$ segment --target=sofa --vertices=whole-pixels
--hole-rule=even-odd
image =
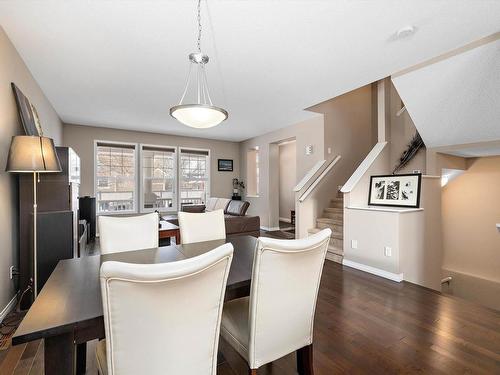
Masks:
[[[208,211],[224,210],[226,235],[251,235],[257,237],[260,235],[260,220],[259,216],[250,216],[246,214],[250,204],[249,202],[220,198],[211,197],[207,199],[206,204],[193,204],[183,205],[181,210],[185,212],[200,213]],[[178,226],[178,222],[177,218],[169,218],[166,220]]]

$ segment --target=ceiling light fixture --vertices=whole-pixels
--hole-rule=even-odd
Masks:
[[[189,54],[189,59],[190,63],[188,76],[185,88],[181,98],[179,104],[170,109],[170,115],[183,124],[191,127],[200,129],[213,127],[219,124],[228,118],[228,112],[221,108],[214,106],[211,99],[208,87],[205,66],[209,61],[209,57],[201,52],[201,36],[202,32],[201,17],[201,0],[198,0],[197,11],[198,29],[197,48],[197,52]],[[184,104],[184,100],[189,90],[192,74],[196,74],[196,102],[192,104]],[[197,73],[192,73],[194,69]]]

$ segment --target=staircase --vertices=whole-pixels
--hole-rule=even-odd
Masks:
[[[343,198],[339,192],[339,197],[331,200],[330,206],[323,211],[323,216],[316,219],[316,227],[308,230],[308,234],[314,234],[325,228],[329,228],[333,231],[331,237],[326,258],[338,263],[342,263],[343,255]]]

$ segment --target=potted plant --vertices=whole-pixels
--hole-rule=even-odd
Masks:
[[[232,180],[233,188],[233,192],[232,199],[235,200],[241,200],[241,194],[245,188],[245,186],[244,181],[237,179],[239,178],[235,178]]]

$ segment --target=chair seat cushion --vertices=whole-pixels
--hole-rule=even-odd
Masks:
[[[106,346],[106,340],[102,340],[97,343],[96,350],[96,359],[98,370],[100,375],[107,375],[108,373],[107,365]]]
[[[248,321],[249,311],[249,297],[244,297],[230,301],[224,304],[221,326],[221,335],[242,357],[248,360],[249,327]]]

